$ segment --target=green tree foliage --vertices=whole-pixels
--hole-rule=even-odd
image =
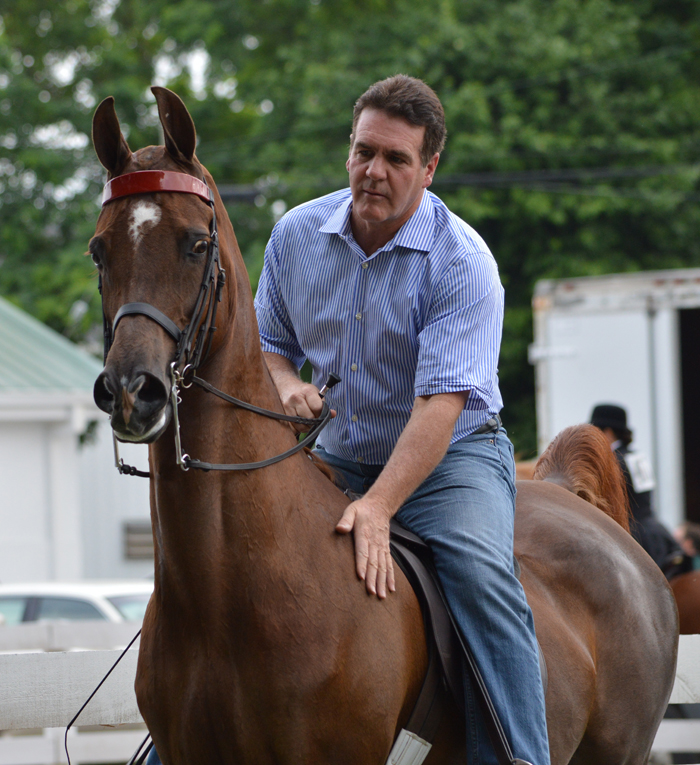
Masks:
[[[501,366],[506,420],[517,447],[526,456],[534,450],[534,382],[525,354],[531,337],[530,297],[536,279],[683,266],[700,265],[697,213],[700,10],[691,0],[442,0],[430,4],[416,0],[117,0],[4,0],[0,7],[0,292],[75,340],[98,342],[100,317],[93,270],[83,253],[94,226],[103,174],[88,143],[91,115],[100,99],[113,94],[132,149],[160,141],[150,84],[166,84],[182,96],[195,119],[200,139],[198,154],[220,184],[248,188],[251,202],[231,202],[230,213],[255,285],[273,220],[286,208],[346,184],[345,165],[353,100],[373,81],[400,71],[423,78],[436,89],[445,104],[449,136],[433,189],[484,237],[497,257],[508,298]]]

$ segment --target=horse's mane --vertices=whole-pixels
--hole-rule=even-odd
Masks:
[[[558,434],[538,460],[533,475],[534,480],[547,480],[558,483],[573,493],[597,507],[608,515],[627,531],[629,531],[629,502],[623,473],[605,435],[597,427],[590,425],[578,425],[566,428]]]
[[[336,484],[335,476],[335,472],[331,466],[309,448],[305,446],[304,451],[317,469],[327,478],[332,482]]]

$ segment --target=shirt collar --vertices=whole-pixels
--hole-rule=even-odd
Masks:
[[[346,200],[342,202],[328,220],[319,230],[322,233],[337,234],[341,236],[345,236],[351,232],[350,219],[350,213],[352,205],[352,196],[349,194]]]
[[[402,226],[392,240],[383,248],[389,250],[398,246],[404,247],[408,249],[429,252],[433,244],[435,233],[435,211],[428,191],[424,190],[419,206],[408,221]]]
[[[417,251],[429,252],[433,244],[435,233],[435,211],[428,191],[425,189],[419,206],[411,217],[399,230],[392,240],[378,251],[389,251],[398,246]],[[352,207],[352,198],[350,195],[347,200],[341,203],[325,224],[318,230],[322,233],[337,234],[342,237],[346,237],[351,234],[350,216]]]

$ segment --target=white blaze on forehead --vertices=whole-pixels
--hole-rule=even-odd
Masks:
[[[150,202],[140,201],[135,204],[131,211],[131,221],[129,227],[129,232],[134,244],[138,243],[139,238],[143,235],[146,226],[150,225],[154,226],[158,224],[161,218],[161,212],[158,206]]]

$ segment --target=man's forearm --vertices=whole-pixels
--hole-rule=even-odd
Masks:
[[[412,414],[397,443],[389,460],[375,483],[364,496],[348,505],[335,529],[341,533],[354,532],[356,567],[357,574],[365,583],[367,591],[382,598],[396,587],[389,543],[389,521],[406,500],[434,469],[447,451],[457,419],[464,406],[468,393],[462,392],[416,398]]]
[[[468,392],[461,392],[416,398],[413,412],[380,476],[365,496],[367,500],[380,505],[390,516],[394,515],[406,500],[430,474],[443,458],[449,446],[456,421],[464,406]]]
[[[285,381],[300,381],[299,370],[294,363],[284,356],[273,352],[262,352],[274,383],[278,390],[284,387]]]

